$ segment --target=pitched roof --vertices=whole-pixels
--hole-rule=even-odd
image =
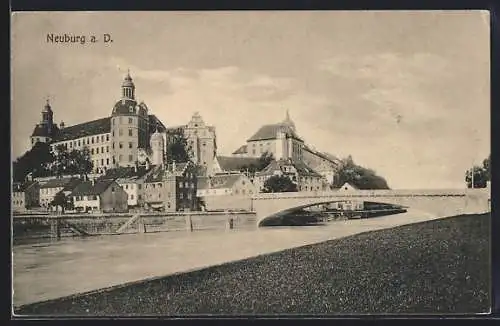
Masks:
[[[226,174],[222,175],[217,175],[210,177],[203,177],[198,179],[197,189],[219,189],[230,188],[240,179],[246,177],[242,174]]]
[[[82,182],[72,191],[71,196],[92,195],[97,195],[101,194],[111,186],[114,182],[113,180],[107,179],[105,180],[98,180],[93,184],[92,185],[92,181],[86,181]]]
[[[57,178],[49,180],[45,183],[40,186],[40,188],[44,189],[49,188],[63,188],[70,184],[76,180],[78,180],[78,178],[71,177],[67,178],[69,177],[65,178]]]
[[[65,186],[62,191],[73,191],[82,181],[80,179],[76,178],[71,180],[70,180]]]
[[[287,138],[293,138],[302,141],[302,139],[298,136],[294,130],[289,124],[283,123],[276,124],[270,124],[262,126],[254,135],[246,141],[268,140],[277,138],[277,132],[280,130],[284,131]]]
[[[31,136],[48,137],[52,137],[56,136],[59,132],[59,128],[54,124],[51,129],[50,132],[47,124],[37,124],[34,129]]]
[[[242,146],[237,149],[237,150],[232,153],[233,154],[246,154],[248,152],[247,149],[248,146],[246,145],[242,145]]]
[[[30,188],[31,187],[37,184],[37,182],[35,181],[28,181],[26,182],[21,183],[17,182],[14,182],[12,186],[13,186],[13,192],[23,192]]]
[[[117,180],[115,179],[134,178],[141,178],[149,172],[151,170],[147,170],[146,167],[142,166],[138,166],[136,171],[134,167],[122,167],[114,168],[106,170],[106,174],[98,178],[102,180],[106,179],[110,179]]]
[[[265,168],[260,172],[257,173],[258,176],[271,175],[276,171],[283,171],[285,166],[293,166],[296,170],[299,175],[300,176],[323,177],[317,172],[311,168],[303,162],[298,160],[289,160],[281,159],[277,161],[274,160]]]
[[[222,156],[216,156],[217,162],[218,162],[221,169],[226,172],[237,171],[239,172],[244,166],[248,166],[251,164],[258,164],[259,160],[259,158],[249,157],[244,157]]]
[[[169,166],[164,166],[160,165],[156,166],[153,166],[152,170],[148,174],[145,180],[146,183],[157,182],[159,182],[163,180],[163,175],[164,177],[165,172],[170,173],[171,173],[176,176],[181,176],[189,165],[191,164],[189,163],[175,163],[175,170],[174,168],[174,164],[171,163],[167,165]]]
[[[110,117],[94,120],[60,129],[58,133],[54,139],[54,141],[62,141],[74,139],[89,136],[98,134],[109,133],[111,129],[110,121]]]

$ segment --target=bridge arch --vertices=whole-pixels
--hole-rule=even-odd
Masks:
[[[267,218],[302,208],[326,203],[350,200],[383,203],[399,206],[418,211],[426,212],[435,216],[441,217],[465,214],[489,212],[488,198],[489,200],[489,191],[486,189],[456,189],[454,190],[361,190],[341,192],[342,191],[280,193],[258,194],[252,198],[252,206],[253,210],[256,214],[256,221],[258,226]]]

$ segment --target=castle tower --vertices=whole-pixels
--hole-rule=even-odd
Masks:
[[[51,108],[48,98],[44,107],[41,112],[42,114],[42,118],[40,123],[36,125],[30,137],[32,147],[39,142],[46,142],[44,143],[50,142],[55,134],[58,130],[57,125],[54,125],[53,120],[53,112]]]
[[[135,100],[135,86],[130,75],[130,71],[127,71],[127,74],[122,84],[122,98],[124,99],[128,99]]]
[[[114,166],[124,166],[133,167],[138,158],[138,148],[147,148],[149,145],[147,108],[144,103],[137,103],[135,96],[135,86],[128,71],[121,85],[122,93],[121,99],[116,102],[113,108],[111,116],[111,141],[113,157],[112,162]]]
[[[50,105],[49,99],[46,100],[46,104],[44,107],[42,111],[42,119],[41,124],[46,126],[49,133],[50,134],[53,127],[53,112]]]
[[[158,132],[158,128],[151,136],[150,141],[150,146],[152,151],[151,162],[154,165],[162,165],[164,162],[164,138],[162,134]]]

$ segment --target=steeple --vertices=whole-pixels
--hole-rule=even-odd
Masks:
[[[292,128],[294,131],[295,129],[295,125],[293,121],[292,121],[290,117],[289,111],[290,110],[286,109],[286,116],[284,122],[283,120],[283,124],[288,126]]]
[[[135,86],[132,79],[130,75],[130,71],[129,68],[127,71],[127,75],[126,75],[122,84],[122,99],[130,99],[134,100],[135,98]]]
[[[43,109],[42,110],[42,124],[45,124],[49,126],[49,130],[50,129],[52,128],[53,120],[53,112],[51,109],[49,98],[47,98],[46,101],[46,103]]]

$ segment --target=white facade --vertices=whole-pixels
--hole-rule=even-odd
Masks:
[[[43,207],[49,207],[56,194],[60,191],[64,189],[64,187],[56,187],[54,188],[42,188],[39,190],[40,196],[40,206]]]
[[[127,194],[128,197],[127,202],[128,206],[136,206],[143,202],[144,198],[144,180],[122,179],[117,179],[116,181],[123,189]]]
[[[87,195],[85,196],[73,196],[73,201],[75,210],[76,209],[87,210],[87,209],[96,211],[100,210],[100,199],[98,195]]]
[[[15,211],[21,211],[26,209],[26,193],[24,192],[12,192],[12,201],[11,199],[12,205],[12,209]]]

